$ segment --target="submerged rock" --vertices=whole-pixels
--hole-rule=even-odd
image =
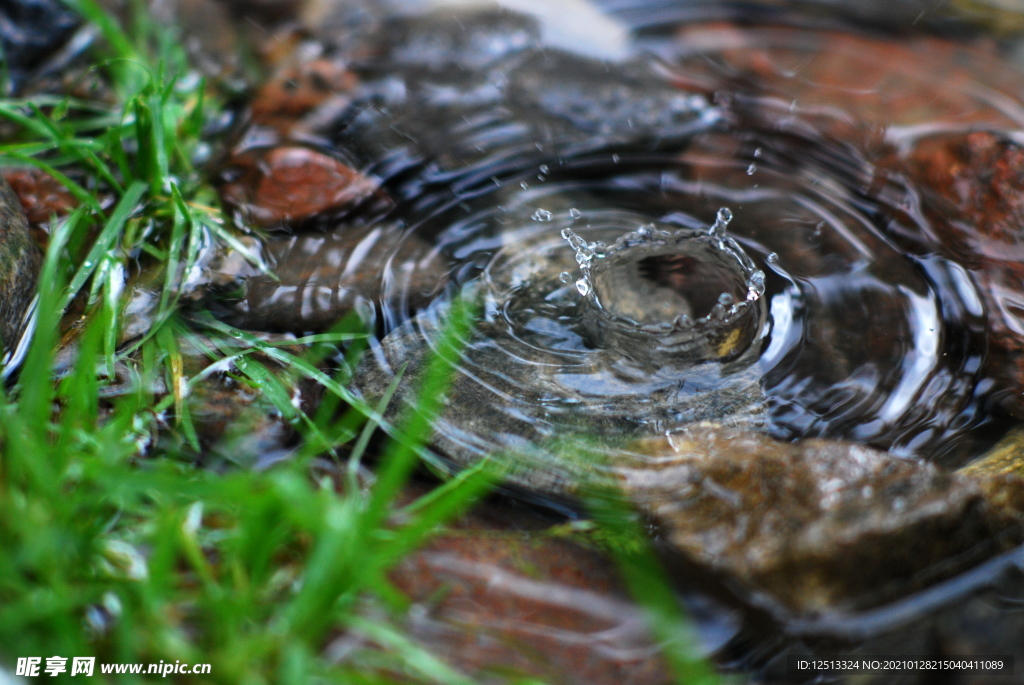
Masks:
[[[36,292],[36,281],[41,260],[38,248],[31,239],[26,218],[18,198],[6,181],[0,178],[0,343],[2,347],[2,359],[5,364],[11,361],[27,322],[26,317]]]
[[[1024,146],[997,134],[981,131],[967,134],[935,136],[920,142],[906,161],[907,171],[919,180],[923,190],[922,207],[938,230],[942,247],[968,265],[980,285],[981,301],[976,305],[984,310],[990,333],[989,366],[1005,387],[994,400],[1019,419],[1024,417],[1024,232]]]
[[[264,228],[279,228],[329,213],[341,214],[373,196],[377,189],[378,183],[335,158],[311,148],[298,146],[250,149],[232,158],[223,174],[224,180],[221,191],[224,202],[235,208],[245,220]]]
[[[239,327],[267,331],[324,331],[350,314],[357,314],[367,323],[374,320],[375,304],[381,295],[382,273],[392,266],[400,278],[410,274],[414,280],[408,294],[407,307],[420,307],[444,287],[447,277],[443,258],[423,240],[404,241],[396,253],[395,242],[400,233],[397,227],[387,225],[366,227],[342,225],[332,230],[268,238],[263,245],[264,256],[274,275],[263,273],[238,258],[212,264],[213,279],[229,284],[211,306],[219,316]]]
[[[553,684],[616,685],[620,683],[659,685],[673,681],[656,642],[651,638],[643,611],[626,594],[611,559],[574,540],[572,525],[560,525],[529,510],[493,498],[479,505],[397,566],[390,574],[391,581],[413,602],[401,624],[410,637],[481,683],[507,683],[509,675],[531,676]],[[718,634],[710,650],[726,641],[734,628],[723,619],[715,627]]]

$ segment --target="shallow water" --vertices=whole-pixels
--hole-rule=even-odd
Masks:
[[[456,375],[435,428],[433,459],[452,469],[496,454],[509,465],[511,481],[555,505],[585,480],[654,470],[671,459],[641,447],[653,438],[677,439],[699,422],[787,441],[826,437],[852,458],[854,444],[872,446],[897,459],[954,469],[975,460],[1017,423],[1022,397],[1019,241],[999,223],[981,180],[953,164],[977,149],[991,150],[996,165],[1019,140],[1024,117],[1020,72],[990,46],[972,47],[905,26],[900,3],[842,16],[764,7],[737,20],[736,11],[674,3],[605,2],[599,45],[580,45],[578,32],[514,12],[400,11],[349,2],[320,17],[319,37],[359,80],[340,102],[313,114],[293,139],[328,152],[377,180],[392,201],[337,231],[268,241],[279,269],[300,266],[294,279],[277,286],[263,281],[231,315],[256,327],[316,330],[353,308],[375,321],[381,335],[357,379],[357,388],[375,400],[401,367],[410,389],[430,352],[446,354]],[[975,588],[999,581],[1019,563],[1009,556],[999,564],[865,614],[786,623],[794,635],[835,633],[854,643],[915,619],[919,638],[949,628],[933,608],[957,601],[956,582]],[[740,664],[763,664],[784,650],[763,626],[755,638],[741,633],[732,644]],[[477,326],[454,350],[439,342],[454,301],[470,302],[479,312]],[[400,388],[399,401],[412,402],[413,391]],[[924,648],[909,638],[899,649]]]
[[[434,334],[447,302],[458,295],[481,305],[484,319],[457,367],[492,412],[517,424],[503,434],[471,437],[481,453],[593,427],[582,415],[608,420],[602,435],[662,433],[704,416],[691,399],[757,374],[768,417],[740,416],[785,439],[818,436],[857,441],[907,456],[959,466],[1005,431],[1011,409],[999,405],[1009,386],[992,366],[984,295],[978,291],[978,255],[956,254],[927,214],[928,192],[899,168],[921,139],[976,130],[1015,131],[1020,120],[1013,93],[993,90],[1014,78],[1011,68],[979,56],[971,89],[951,85],[925,61],[930,44],[910,47],[925,55],[884,72],[880,62],[889,57],[883,42],[804,29],[676,25],[672,11],[615,6],[644,31],[631,36],[625,60],[607,63],[540,47],[543,28],[513,13],[381,19],[380,34],[390,41],[350,47],[361,80],[352,105],[323,132],[359,166],[378,176],[400,204],[389,216],[403,224],[405,241],[424,240],[433,245],[435,260],[391,260],[383,270],[380,313],[384,331],[408,331],[388,354],[398,360]],[[647,328],[674,324],[688,306],[705,318],[720,295],[745,301],[745,294],[719,282],[709,256],[693,257],[667,246],[628,279],[618,274],[585,279],[560,231],[569,227],[585,241],[612,242],[639,229],[706,232],[723,206],[735,215],[727,234],[764,279],[764,309],[723,358],[701,359],[652,340],[608,342],[615,332],[593,320],[602,288],[624,308],[657,301],[667,309],[647,312]],[[415,273],[442,265],[451,282],[421,314],[424,282]],[[629,285],[601,283],[623,277]]]

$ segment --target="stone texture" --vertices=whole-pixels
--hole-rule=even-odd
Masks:
[[[342,213],[374,195],[377,190],[377,182],[367,177],[335,158],[307,147],[293,146],[252,149],[235,155],[222,175],[221,195],[225,203],[235,208],[245,220],[264,228],[278,228],[328,213]]]
[[[403,627],[411,636],[451,665],[482,683],[505,683],[509,675],[538,678],[552,684],[616,685],[624,682],[648,685],[674,682],[648,632],[642,610],[627,597],[612,561],[592,548],[571,540],[570,527],[493,496],[451,525],[420,550],[407,557],[391,573],[392,582],[413,602]]]
[[[239,268],[237,259],[232,258],[223,263],[212,265],[212,278],[216,281],[236,279],[237,288],[212,305],[218,315],[238,326],[251,329],[287,332],[326,330],[353,311],[370,320],[383,285],[382,273],[387,266],[398,272],[409,271],[415,275],[405,296],[409,306],[421,306],[441,289],[447,281],[446,262],[421,239],[414,237],[401,238],[401,230],[389,225],[365,227],[342,226],[330,231],[271,237],[262,245],[274,277],[262,274],[246,263]]]
[[[766,436],[708,424],[699,424],[666,438],[647,440],[636,447],[653,458],[648,468],[620,470],[624,493],[659,523],[670,545],[698,564],[735,581],[758,603],[802,615],[859,609],[889,601],[954,574],[1024,540],[1024,479],[1004,475],[968,477],[947,472],[924,462],[902,459],[864,446],[814,439],[792,444],[775,441]]]
[[[339,63],[326,59],[318,59],[283,68],[259,88],[250,108],[253,123],[271,127],[283,134],[288,134],[297,126],[302,118],[319,108],[327,106],[342,107],[348,103],[347,95],[357,84],[356,76]]]
[[[1007,388],[995,400],[1018,418],[1024,418],[1024,229],[1024,147],[992,133],[976,132],[971,134],[938,136],[920,141],[906,160],[907,169],[922,190],[922,208],[935,228],[936,237],[943,247],[968,267],[978,283],[988,324],[990,349],[987,364],[990,370]]]
[[[17,197],[6,181],[0,179],[0,340],[3,350],[2,357],[5,361],[18,342],[25,323],[24,318],[35,294],[37,277],[41,259],[38,248],[31,239],[25,215]]]
[[[3,176],[19,199],[28,220],[31,224],[42,224],[50,220],[52,216],[61,217],[66,215],[79,204],[65,186],[48,174],[35,168],[13,168],[4,170]]]

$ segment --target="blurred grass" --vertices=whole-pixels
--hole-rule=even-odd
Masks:
[[[111,106],[52,96],[0,101],[0,116],[19,128],[19,137],[0,145],[0,163],[37,166],[62,182],[81,204],[69,217],[53,221],[40,283],[38,315],[29,351],[13,385],[0,390],[0,661],[11,668],[18,656],[91,655],[99,662],[183,662],[212,664],[211,676],[180,676],[187,683],[350,683],[405,682],[460,683],[469,681],[385,622],[365,619],[367,603],[400,612],[405,601],[386,576],[389,569],[488,490],[495,476],[483,467],[468,471],[408,505],[396,502],[414,468],[447,381],[447,363],[436,359],[422,382],[421,401],[377,459],[374,484],[364,487],[355,474],[383,408],[361,407],[317,362],[360,335],[344,331],[293,341],[302,354],[201,315],[185,320],[179,312],[182,278],[195,266],[202,246],[216,241],[245,252],[220,212],[216,195],[195,162],[205,151],[204,128],[222,107],[215,90],[192,72],[174,29],[156,24],[136,5],[131,34],[93,0],[68,2],[102,30],[105,52],[98,65],[116,98]],[[185,377],[179,343],[190,336],[215,360],[250,381],[294,425],[304,440],[295,457],[263,472],[238,470],[215,474],[162,451],[155,439],[169,412],[186,444],[201,449],[184,398],[207,374]],[[618,555],[627,582],[647,612],[681,683],[712,682],[708,665],[690,655],[679,605],[626,508],[605,497],[592,505],[602,526],[642,542]],[[151,325],[143,337],[121,345],[125,277],[140,258],[163,268],[160,297]],[[326,397],[313,417],[296,410],[284,385],[289,377],[310,379],[324,388]],[[61,342],[62,315],[73,305],[81,315],[74,325],[76,362],[58,379],[53,361]],[[322,454],[340,456],[346,450],[350,461],[345,488],[312,477],[311,461]],[[335,664],[325,655],[325,645],[342,634],[360,635],[366,644]],[[450,347],[471,324],[469,312],[459,309],[447,332]],[[133,372],[128,388],[108,398],[119,366]],[[97,675],[97,682],[146,682],[146,677]],[[287,370],[284,380],[259,360],[267,359]]]

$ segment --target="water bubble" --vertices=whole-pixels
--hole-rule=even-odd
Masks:
[[[756,164],[751,163],[748,167],[746,171],[746,172],[748,176],[752,176],[757,170],[757,168]]]
[[[526,181],[521,181],[520,184],[521,189],[526,190],[528,190],[530,186],[529,185]]]
[[[767,261],[770,263],[774,264],[778,262],[779,260],[778,254],[774,252],[771,252],[767,257]]]
[[[724,292],[719,295],[718,301],[721,305],[726,306],[731,305],[734,300],[733,296],[729,293],[724,293]]]
[[[587,296],[591,291],[591,287],[589,283],[586,279],[580,279],[576,281],[576,287],[581,296]]]
[[[569,283],[572,279],[572,275],[568,272],[564,272],[564,271],[559,274],[559,280],[563,283]]]
[[[541,174],[548,174],[549,170],[549,169],[548,165],[544,164],[539,165],[539,170]]]
[[[538,222],[549,222],[553,219],[553,214],[549,211],[541,208],[537,208],[531,216],[531,219]]]
[[[582,213],[579,209],[575,208],[570,208],[569,214],[572,219],[578,219],[582,217]]]
[[[620,156],[617,154],[613,154],[612,157],[612,161],[614,164],[618,164],[620,160]]]
[[[756,148],[753,154],[754,158],[760,158],[762,154],[762,149],[763,148],[760,147]]]

